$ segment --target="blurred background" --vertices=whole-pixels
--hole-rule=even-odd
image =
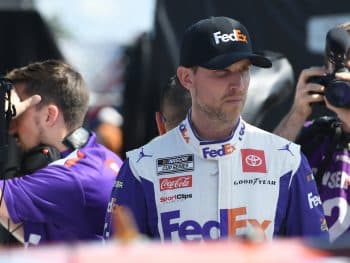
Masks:
[[[295,79],[303,68],[315,65],[322,65],[325,37],[328,30],[337,24],[350,20],[350,0],[321,1],[307,0],[247,0],[239,2],[224,0],[75,0],[0,0],[0,22],[2,30],[0,45],[0,74],[4,74],[13,68],[25,65],[31,62],[49,59],[62,59],[71,64],[84,75],[91,92],[90,108],[86,125],[100,134],[100,140],[116,152],[124,156],[125,151],[141,146],[158,134],[153,116],[158,109],[160,91],[174,73],[178,64],[179,50],[182,35],[186,27],[202,18],[222,15],[234,18],[242,22],[250,32],[254,49],[264,53],[273,60],[273,68],[268,70],[253,69],[251,85],[245,110],[242,115],[250,122],[264,129],[271,131],[291,106],[294,91]]]

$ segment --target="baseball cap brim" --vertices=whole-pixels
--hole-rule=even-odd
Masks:
[[[254,66],[265,68],[269,68],[272,66],[272,62],[267,58],[261,55],[248,53],[240,53],[235,52],[231,53],[225,54],[218,56],[217,56],[206,62],[198,66],[200,66],[209,69],[215,70],[219,69],[223,69],[243,59],[249,59]]]

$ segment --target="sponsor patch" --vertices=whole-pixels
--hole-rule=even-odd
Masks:
[[[223,209],[219,210],[219,221],[213,220],[197,222],[196,220],[192,219],[183,220],[180,210],[169,211],[160,214],[162,227],[163,229],[165,239],[171,239],[174,234],[182,240],[192,240],[209,239],[216,240],[220,237],[233,237],[242,235],[243,233],[247,233],[251,229],[258,229],[265,235],[269,229],[273,225],[270,219],[248,217],[248,207],[237,207],[239,208]]]
[[[212,158],[219,157],[231,154],[235,151],[236,147],[232,144],[228,143],[222,145],[218,148],[216,148],[206,147],[202,148],[203,157],[206,159],[208,158]]]
[[[251,179],[245,179],[235,180],[233,181],[234,185],[277,185],[276,181],[274,180],[270,180],[259,178],[255,178]]]
[[[160,187],[160,191],[168,190],[172,190],[180,188],[185,188],[192,187],[192,176],[190,175],[186,175],[188,176],[180,176],[168,178],[163,178],[159,180]]]
[[[221,43],[226,43],[230,41],[235,42],[240,42],[247,43],[247,36],[239,29],[234,29],[233,28],[232,33],[228,34],[224,33],[223,35],[221,32],[222,31],[218,31],[214,33],[213,34],[214,40],[217,45]]]
[[[321,231],[328,231],[328,228],[326,220],[324,217],[321,217],[320,220],[321,226],[320,227]]]
[[[251,149],[241,149],[242,166],[243,172],[267,173],[264,151],[263,150]]]
[[[245,125],[242,121],[242,123],[239,133],[239,137],[238,137],[241,142],[243,137],[243,136],[245,133]]]
[[[194,155],[192,154],[188,154],[184,155],[165,158],[161,158],[156,160],[157,175],[168,174],[178,173],[192,171],[194,170]]]
[[[312,209],[317,206],[322,205],[321,199],[320,199],[319,195],[313,195],[313,193],[311,192],[309,193],[308,194],[308,198],[309,208]]]
[[[315,180],[313,173],[311,173],[306,176],[307,182],[310,182]]]
[[[188,132],[185,124],[181,123],[183,124],[180,124],[179,128],[182,136],[186,142],[187,143],[189,143],[190,139],[190,137],[189,137],[187,132]]]
[[[115,185],[114,187],[117,188],[123,188],[123,181],[116,180]]]
[[[172,194],[174,195],[166,196],[161,196],[160,198],[160,202],[163,203],[167,203],[179,201],[185,201],[186,199],[190,199],[192,198],[192,194]]]

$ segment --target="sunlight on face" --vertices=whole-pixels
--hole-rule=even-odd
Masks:
[[[193,99],[193,107],[210,119],[220,121],[225,123],[229,123],[237,119],[241,112],[245,102],[250,79],[249,69],[251,64],[249,60],[245,59],[235,63],[224,69],[220,70],[209,70],[198,66],[197,72],[194,75],[194,85],[192,93]]]

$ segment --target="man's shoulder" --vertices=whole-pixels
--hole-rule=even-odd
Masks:
[[[165,149],[166,147],[170,147],[171,144],[173,144],[176,137],[176,131],[172,130],[162,135],[158,136],[154,138],[150,141],[142,146],[134,149],[127,152],[127,156],[129,157],[139,153],[143,151],[148,150],[146,151],[158,152]]]
[[[279,160],[283,159],[288,160],[297,164],[300,162],[301,154],[300,149],[300,145],[286,139],[282,137],[267,131],[261,129],[255,126],[247,124],[247,135],[246,139],[247,143],[246,144],[253,148],[261,148],[270,153],[275,158]]]
[[[281,144],[287,143],[296,144],[278,135],[274,134],[273,133],[262,129],[257,127],[250,124],[247,124],[247,132],[248,136],[266,141],[270,143],[276,143],[278,144],[283,143]]]

